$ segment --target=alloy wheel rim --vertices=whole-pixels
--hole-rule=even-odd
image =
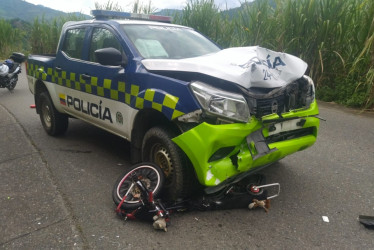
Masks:
[[[167,180],[171,178],[174,169],[173,168],[173,167],[171,159],[170,154],[165,147],[159,144],[158,144],[154,146],[153,153],[153,160],[163,171]]]
[[[42,109],[43,117],[44,122],[47,127],[50,128],[51,126],[51,118],[50,109],[48,105],[43,105]]]

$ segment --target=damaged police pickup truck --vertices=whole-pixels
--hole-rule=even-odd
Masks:
[[[315,143],[319,126],[318,112],[313,81],[305,73],[307,66],[305,62],[291,55],[275,52],[259,47],[249,47],[231,48],[222,50],[209,40],[191,28],[167,23],[167,17],[108,11],[93,11],[94,20],[66,23],[63,28],[56,56],[29,55],[27,69],[29,87],[35,98],[36,110],[47,133],[53,136],[63,134],[67,130],[69,118],[76,117],[126,139],[131,142],[131,154],[133,162],[147,161],[154,162],[161,167],[166,176],[165,191],[170,198],[185,197],[198,182],[204,187],[214,187],[231,178],[269,165],[288,155],[307,148]]]

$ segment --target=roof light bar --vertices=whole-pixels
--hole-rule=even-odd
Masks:
[[[92,10],[91,13],[96,19],[109,19],[114,18],[125,19],[144,20],[155,21],[171,23],[172,21],[172,17],[168,16],[151,15],[147,14],[140,14],[134,13],[122,12],[106,10]]]

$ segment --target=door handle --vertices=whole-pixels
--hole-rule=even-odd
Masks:
[[[91,79],[91,76],[86,74],[83,74],[81,75],[82,79],[87,80]]]
[[[62,70],[62,68],[58,66],[56,66],[55,69],[57,72],[61,72]]]

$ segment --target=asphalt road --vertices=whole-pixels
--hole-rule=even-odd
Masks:
[[[358,222],[359,214],[374,215],[374,115],[364,114],[330,104],[320,103],[320,116],[328,120],[321,123],[318,142],[311,148],[288,157],[273,166],[262,171],[267,176],[268,182],[279,182],[281,186],[281,195],[273,200],[269,214],[260,209],[250,211],[246,209],[206,212],[190,212],[173,214],[168,232],[155,231],[149,222],[135,221],[122,221],[116,216],[111,196],[112,186],[120,174],[130,165],[129,145],[126,141],[80,121],[71,119],[67,134],[56,138],[48,136],[43,130],[38,115],[29,106],[34,103],[23,73],[18,84],[12,93],[5,89],[0,89],[0,248],[9,249],[85,248],[94,249],[284,249],[324,248],[345,249],[374,249],[374,230],[369,230]],[[324,222],[321,216],[327,216],[330,222]]]

